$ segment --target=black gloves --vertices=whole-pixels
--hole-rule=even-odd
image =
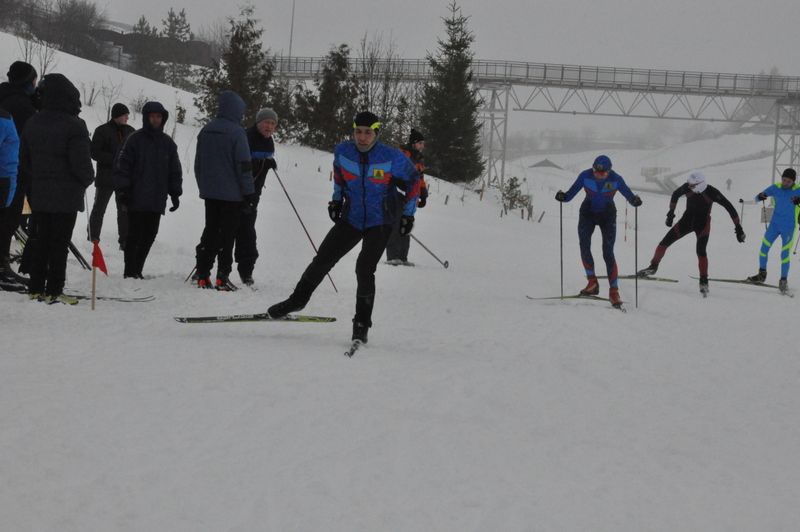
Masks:
[[[170,198],[172,205],[169,209],[169,212],[174,212],[179,208],[180,204],[179,197],[175,195],[171,195]]]
[[[10,178],[6,177],[0,177],[0,209],[6,208],[6,203],[9,198],[10,186]]]
[[[800,205],[800,196],[793,196],[792,199],[792,203],[795,205]]]
[[[414,217],[412,216],[402,215],[400,222],[399,231],[400,235],[404,236],[409,235],[412,231],[414,223]]]
[[[256,212],[257,208],[258,200],[258,195],[254,193],[252,194],[244,195],[243,199],[241,212],[246,215],[250,215]]]
[[[641,198],[637,195],[636,195],[631,202],[631,205],[635,207],[637,207],[641,206],[643,202],[642,202]]]
[[[768,196],[763,192],[762,192],[758,194],[757,199],[761,201],[762,201],[766,200]]]
[[[333,200],[328,203],[328,213],[331,220],[335,223],[341,220],[342,216],[343,208],[343,201],[339,200],[337,201]]]
[[[418,208],[424,208],[426,205],[428,196],[428,192],[427,188],[422,188],[420,191],[420,196],[417,204]]]
[[[556,200],[560,202],[562,202],[566,201],[566,196],[564,192],[560,190],[556,193],[555,198]]]
[[[741,225],[736,223],[735,228],[735,232],[737,240],[739,243],[743,243],[745,240],[745,234]]]
[[[273,158],[266,158],[264,164],[265,168],[274,170],[277,170],[277,163],[275,159]]]
[[[666,221],[666,223],[665,221],[667,227],[671,227],[673,225],[675,214],[673,210],[669,210],[667,214]]]

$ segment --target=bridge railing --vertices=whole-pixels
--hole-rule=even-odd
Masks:
[[[666,70],[569,65],[507,61],[475,60],[472,64],[473,79],[477,82],[550,86],[559,87],[677,93],[742,96],[761,96],[775,98],[800,95],[800,77]],[[351,59],[351,67],[355,73],[370,73],[377,76],[387,74],[409,81],[428,80],[432,74],[432,68],[426,59],[371,60]],[[276,58],[276,72],[288,77],[298,79],[311,79],[321,73],[326,58],[316,57],[280,57]]]

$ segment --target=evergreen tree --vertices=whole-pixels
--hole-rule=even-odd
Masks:
[[[164,68],[157,62],[157,55],[159,43],[158,30],[150,25],[143,14],[132,28],[132,34],[136,35],[134,48],[135,54],[135,59],[132,69],[134,73],[160,82],[164,82]]]
[[[352,71],[349,58],[350,48],[345,43],[336,48],[331,49],[328,55],[320,78],[315,79],[316,92],[309,90],[301,90],[295,95],[297,119],[302,125],[303,129],[299,140],[304,144],[321,150],[332,151],[335,145],[348,138],[352,130],[352,120],[357,110],[358,82]]]
[[[203,69],[201,73],[200,92],[194,101],[208,120],[217,114],[217,96],[223,90],[233,90],[242,97],[246,104],[246,112],[245,119],[248,123],[252,121],[259,109],[270,105],[268,95],[271,85],[274,64],[262,46],[263,29],[258,24],[258,20],[253,18],[254,10],[253,6],[245,6],[241,11],[238,19],[229,18],[228,41],[220,62],[214,66]]]
[[[484,163],[481,158],[480,127],[478,120],[479,98],[470,85],[472,80],[471,64],[473,57],[470,47],[475,37],[467,28],[468,17],[463,16],[455,1],[449,5],[450,16],[444,20],[447,34],[447,41],[438,39],[438,53],[434,56],[429,54],[427,59],[432,69],[432,81],[424,86],[420,117],[420,127],[426,134],[426,161],[439,177],[452,182],[466,182],[477,178],[483,173]]]
[[[161,35],[165,41],[167,62],[165,66],[165,82],[175,87],[191,90],[195,87],[191,81],[192,70],[188,62],[186,44],[194,38],[190,25],[186,17],[185,8],[176,14],[173,8],[169,8],[167,19],[162,20],[162,30]]]

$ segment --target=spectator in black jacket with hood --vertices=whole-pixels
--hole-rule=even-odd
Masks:
[[[94,175],[90,153],[90,141],[86,124],[78,117],[81,108],[80,93],[66,77],[60,74],[47,74],[40,85],[42,93],[42,110],[27,122],[21,141],[21,166],[30,178],[29,199],[32,211],[33,238],[28,241],[31,256],[29,292],[32,299],[74,304],[78,301],[63,294],[68,248],[78,211],[84,211],[84,192],[93,181]]]
[[[92,157],[97,163],[96,188],[94,201],[89,221],[89,237],[90,241],[100,240],[104,215],[109,201],[114,192],[113,164],[126,138],[136,130],[128,124],[129,110],[123,103],[115,103],[112,107],[110,120],[96,128],[92,137]],[[123,251],[127,235],[127,212],[117,197],[116,202],[117,209],[118,243]]]
[[[17,61],[11,65],[7,74],[8,82],[0,83],[0,107],[4,108],[13,118],[19,138],[21,137],[25,124],[37,111],[40,104],[36,90],[37,73],[33,66],[25,62]],[[10,243],[15,231],[21,222],[24,199],[28,186],[28,178],[22,169],[20,169],[16,190],[9,207],[0,213],[0,279],[4,279],[9,281],[25,283],[29,281],[12,270],[9,263]]]
[[[206,125],[198,135],[195,162],[195,172],[200,196],[205,202],[205,226],[197,252],[197,263],[198,287],[211,289],[210,271],[217,258],[217,272],[215,286],[218,290],[235,290],[229,279],[233,261],[232,250],[242,211],[251,213],[257,201],[254,192],[254,182],[251,172],[251,156],[246,133],[241,124],[246,106],[241,97],[233,91],[226,90],[219,94],[217,116]]]
[[[143,279],[142,269],[159,229],[160,218],[165,212],[167,196],[171,201],[170,213],[179,208],[179,198],[182,194],[182,170],[175,141],[163,131],[169,115],[160,102],[146,102],[142,110],[143,127],[130,135],[125,142],[115,164],[113,178],[118,201],[127,208],[129,228],[124,253],[124,277]]]

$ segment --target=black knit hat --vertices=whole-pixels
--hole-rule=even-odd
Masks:
[[[412,128],[409,137],[409,144],[413,144],[417,142],[420,142],[425,140],[424,136],[420,132],[415,129]]]
[[[124,115],[130,114],[128,107],[121,103],[115,103],[112,107],[111,111],[111,115],[112,119],[114,119]]]
[[[31,64],[21,61],[15,61],[11,65],[7,74],[8,79],[11,84],[20,85],[31,83],[37,78],[37,72]]]
[[[378,132],[381,126],[380,119],[374,113],[367,111],[362,111],[357,114],[354,119],[353,126],[354,130],[357,127],[368,127]]]
[[[797,176],[796,171],[792,168],[787,168],[783,171],[782,176],[782,178],[789,178],[795,181]]]

